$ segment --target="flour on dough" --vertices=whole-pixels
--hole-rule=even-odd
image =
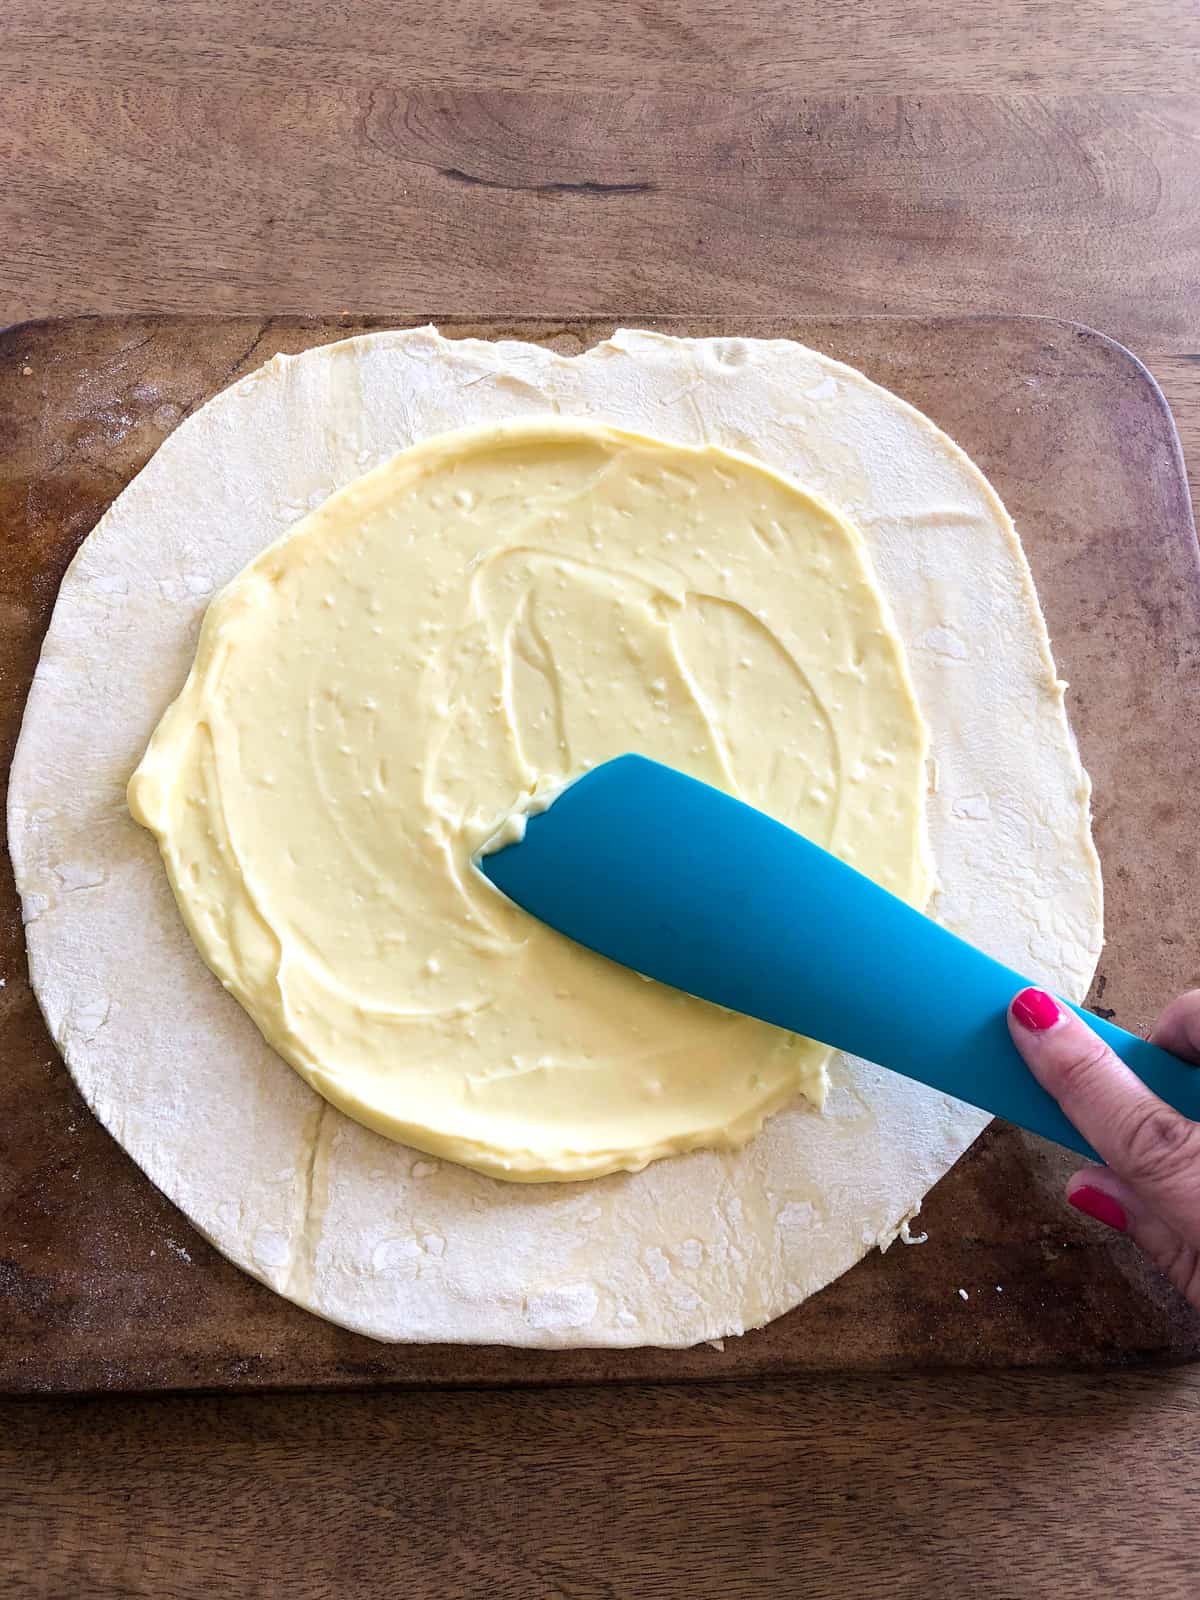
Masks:
[[[985,1114],[862,1062],[835,1057],[825,1114],[787,1106],[740,1152],[696,1152],[588,1183],[517,1187],[400,1147],[334,1112],[275,1054],[199,960],[181,923],[152,840],[124,810],[124,786],[189,666],[206,600],[310,508],[407,444],[451,428],[549,412],[591,418],[686,443],[710,441],[756,456],[822,494],[862,531],[907,650],[939,775],[928,818],[940,886],[932,909],[946,924],[1036,980],[1082,999],[1101,948],[1101,897],[1087,793],[1027,565],[1009,519],[980,472],[927,418],[851,369],[790,341],[682,340],[627,330],[575,359],[517,342],[448,341],[429,328],[365,336],[271,362],[200,409],[169,438],[84,542],[64,580],[28,704],[9,792],[10,845],[26,919],[32,979],[50,1029],[90,1106],[147,1173],[226,1256],[302,1306],[378,1338],[549,1346],[689,1345],[758,1327],[831,1281],[899,1227],[987,1122]]]

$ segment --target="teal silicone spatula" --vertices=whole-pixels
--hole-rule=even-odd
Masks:
[[[656,980],[880,1064],[1094,1158],[1094,1152],[1024,1066],[1009,1037],[1005,1013],[1013,996],[1030,981],[951,933],[813,843],[742,802],[656,762],[628,754],[599,766],[569,787],[543,813],[529,817],[523,841],[479,858],[480,870],[510,899],[575,941]],[[1161,1099],[1200,1120],[1200,1071],[1101,1018],[1079,1012]]]

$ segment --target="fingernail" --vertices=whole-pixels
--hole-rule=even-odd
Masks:
[[[1054,1026],[1061,1016],[1061,1008],[1055,999],[1043,990],[1031,987],[1022,991],[1012,1003],[1012,1012],[1017,1021],[1025,1028],[1035,1032],[1045,1031]]]
[[[1090,1185],[1083,1185],[1070,1192],[1067,1197],[1069,1203],[1078,1210],[1116,1230],[1123,1232],[1127,1230],[1128,1220],[1123,1207],[1107,1192]]]

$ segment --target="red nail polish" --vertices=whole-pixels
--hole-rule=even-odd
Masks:
[[[1093,1186],[1082,1185],[1067,1195],[1068,1202],[1078,1210],[1116,1230],[1123,1232],[1127,1230],[1128,1220],[1124,1209],[1111,1195]]]
[[[1012,1003],[1012,1012],[1018,1022],[1027,1029],[1037,1032],[1044,1031],[1054,1026],[1061,1016],[1061,1009],[1057,1001],[1045,991],[1031,987],[1022,991]]]

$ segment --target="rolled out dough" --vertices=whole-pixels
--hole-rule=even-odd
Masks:
[[[184,422],[104,516],[66,574],[31,694],[10,786],[9,829],[35,988],[53,1035],[90,1106],[147,1173],[229,1258],[302,1306],[378,1338],[543,1345],[685,1345],[753,1328],[795,1305],[894,1234],[988,1120],[983,1114],[863,1063],[834,1056],[825,1114],[800,1102],[776,1114],[745,1150],[687,1154],[590,1182],[516,1187],[393,1144],[328,1107],[271,1049],[199,960],[178,915],[153,842],[127,815],[123,789],[160,715],[185,678],[207,600],[269,543],[338,488],[412,442],[455,427],[549,412],[596,418],[684,443],[713,442],[754,455],[823,494],[863,532],[901,633],[932,740],[931,841],[939,878],[934,914],[994,954],[1075,999],[1086,992],[1101,944],[1100,876],[1089,832],[1088,797],[1027,566],[1008,517],[978,470],[928,419],[852,370],[789,341],[681,340],[627,331],[573,360],[516,342],[446,341],[432,328],[367,336],[270,362]]]

